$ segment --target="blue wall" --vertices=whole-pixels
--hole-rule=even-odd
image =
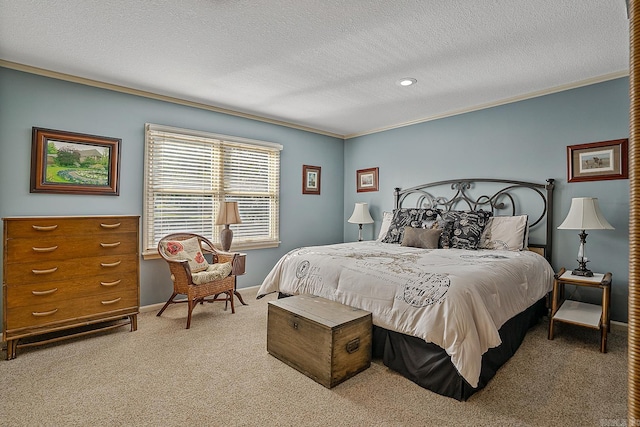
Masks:
[[[612,290],[612,319],[627,322],[629,180],[566,183],[566,146],[628,137],[629,121],[628,79],[624,78],[497,107],[351,139],[347,141],[262,122],[39,76],[0,67],[0,216],[41,215],[142,214],[143,180],[144,123],[148,122],[276,142],[284,146],[281,159],[281,244],[278,248],[248,251],[247,274],[239,278],[238,287],[258,285],[281,256],[294,247],[357,240],[357,226],[346,222],[356,201],[369,202],[376,224],[363,226],[364,239],[373,239],[379,229],[382,211],[393,209],[393,187],[405,188],[426,182],[461,177],[489,177],[543,182],[548,178],[556,179],[556,212],[553,225],[558,226],[568,211],[572,197],[598,197],[605,216],[615,227],[615,231],[593,231],[588,234],[587,255],[593,260],[588,266],[595,271],[612,271],[614,280]],[[121,187],[119,197],[40,194],[31,194],[29,190],[32,126],[122,138]],[[141,304],[146,305],[164,301],[172,291],[166,267],[161,260],[141,260]],[[574,267],[578,243],[577,232],[555,230],[553,268]],[[302,164],[322,166],[322,194],[318,196],[301,194]],[[368,193],[355,193],[355,170],[380,167],[380,191]],[[597,301],[596,294],[580,290],[579,297],[586,301]]]
[[[259,285],[271,268],[284,253],[299,246],[341,242],[343,238],[343,140],[276,125],[58,80],[0,67],[0,216],[129,214],[142,216],[143,202],[144,124],[148,122],[280,143],[284,146],[281,155],[281,175],[280,248],[247,251],[247,274],[238,278],[238,288]],[[120,196],[30,194],[31,130],[32,126],[121,138]],[[141,305],[164,302],[171,294],[172,288],[166,263],[158,259],[141,261]],[[321,196],[302,194],[302,164],[322,166]]]
[[[567,183],[566,147],[570,145],[625,138],[629,136],[629,79],[623,78],[496,107],[346,140],[345,150],[345,179],[344,216],[350,215],[355,202],[369,202],[376,224],[363,226],[364,239],[373,239],[377,235],[383,211],[393,209],[393,187],[409,188],[423,183],[456,178],[477,177],[512,179],[544,183],[548,177],[556,180],[554,227],[558,226],[567,215],[572,197],[597,197],[605,217],[615,227],[615,231],[591,231],[587,240],[587,256],[592,260],[588,265],[593,271],[613,273],[612,298],[612,319],[627,322],[628,273],[629,180],[616,180],[581,183]],[[573,268],[577,266],[578,231],[554,230],[553,265],[556,270],[563,266]],[[355,170],[379,166],[380,191],[371,193],[356,193]],[[597,302],[600,295],[582,287],[576,295],[585,301]],[[345,241],[357,240],[357,225],[345,226]]]

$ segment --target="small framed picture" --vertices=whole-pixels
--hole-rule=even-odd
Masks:
[[[356,182],[357,192],[363,192],[378,191],[379,187],[378,170],[377,166],[376,168],[372,168],[357,170],[356,175]]]
[[[592,143],[568,146],[567,149],[567,164],[568,182],[575,182],[620,179],[628,179],[628,139],[619,139]]]
[[[34,127],[32,127],[31,192],[96,195],[119,195],[119,168],[121,139]]]
[[[317,166],[303,165],[303,173],[302,194],[311,194],[320,195],[321,187],[321,167]]]

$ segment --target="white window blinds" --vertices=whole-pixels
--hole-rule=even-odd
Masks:
[[[237,201],[242,224],[230,225],[234,233],[232,250],[271,247],[279,245],[279,161],[282,145],[266,142],[232,137],[151,124],[147,124],[145,130],[145,202],[143,220],[143,236],[146,254],[155,253],[158,241],[167,234],[178,232],[189,232],[203,235],[218,244],[220,226],[215,226],[215,220],[222,201]]]

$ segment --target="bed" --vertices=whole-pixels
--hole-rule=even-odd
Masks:
[[[552,286],[554,272],[550,264],[551,255],[553,182],[550,178],[545,184],[494,179],[461,179],[435,182],[406,189],[395,188],[395,210],[384,214],[382,226],[377,240],[298,248],[284,255],[265,278],[257,294],[258,298],[277,291],[281,297],[297,294],[312,294],[373,312],[373,357],[424,388],[462,401],[484,387],[502,365],[514,354],[527,332],[546,312],[546,297]]]

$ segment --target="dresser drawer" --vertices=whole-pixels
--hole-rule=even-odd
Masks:
[[[131,308],[133,312],[137,312],[139,298],[137,289],[126,290],[128,291],[110,293],[103,295],[97,295],[85,298],[77,298],[61,301],[43,303],[11,308],[7,307],[6,326],[7,331],[23,328],[31,328],[71,320],[76,320],[80,323],[80,318],[98,314],[103,315],[108,312]]]
[[[105,234],[109,234],[115,232],[137,232],[139,219],[138,217],[123,216],[107,216],[103,217],[85,217],[81,218],[67,217],[45,217],[13,218],[5,222],[7,229],[5,232],[7,238],[23,238],[36,239],[48,237],[68,237],[74,235],[79,235],[95,237]]]
[[[70,281],[32,283],[14,286],[8,285],[6,291],[7,302],[6,307],[11,308],[29,306],[45,303],[51,303],[69,300],[76,298],[84,298],[97,295],[104,295],[116,292],[120,292],[133,289],[137,289],[138,278],[136,272],[131,272],[116,278],[112,275],[92,276],[80,277]]]
[[[7,264],[31,262],[38,263],[49,260],[60,260],[72,258],[81,258],[89,256],[105,256],[136,253],[138,248],[137,233],[112,233],[105,235],[91,237],[80,236],[43,238],[35,240],[21,239],[7,239],[6,244]]]
[[[68,280],[81,277],[89,278],[93,276],[107,276],[109,282],[120,279],[128,275],[133,275],[137,276],[139,260],[137,254],[124,254],[112,256],[45,261],[37,263],[28,263],[12,264],[10,268],[5,270],[4,282],[11,286],[26,284]]]

